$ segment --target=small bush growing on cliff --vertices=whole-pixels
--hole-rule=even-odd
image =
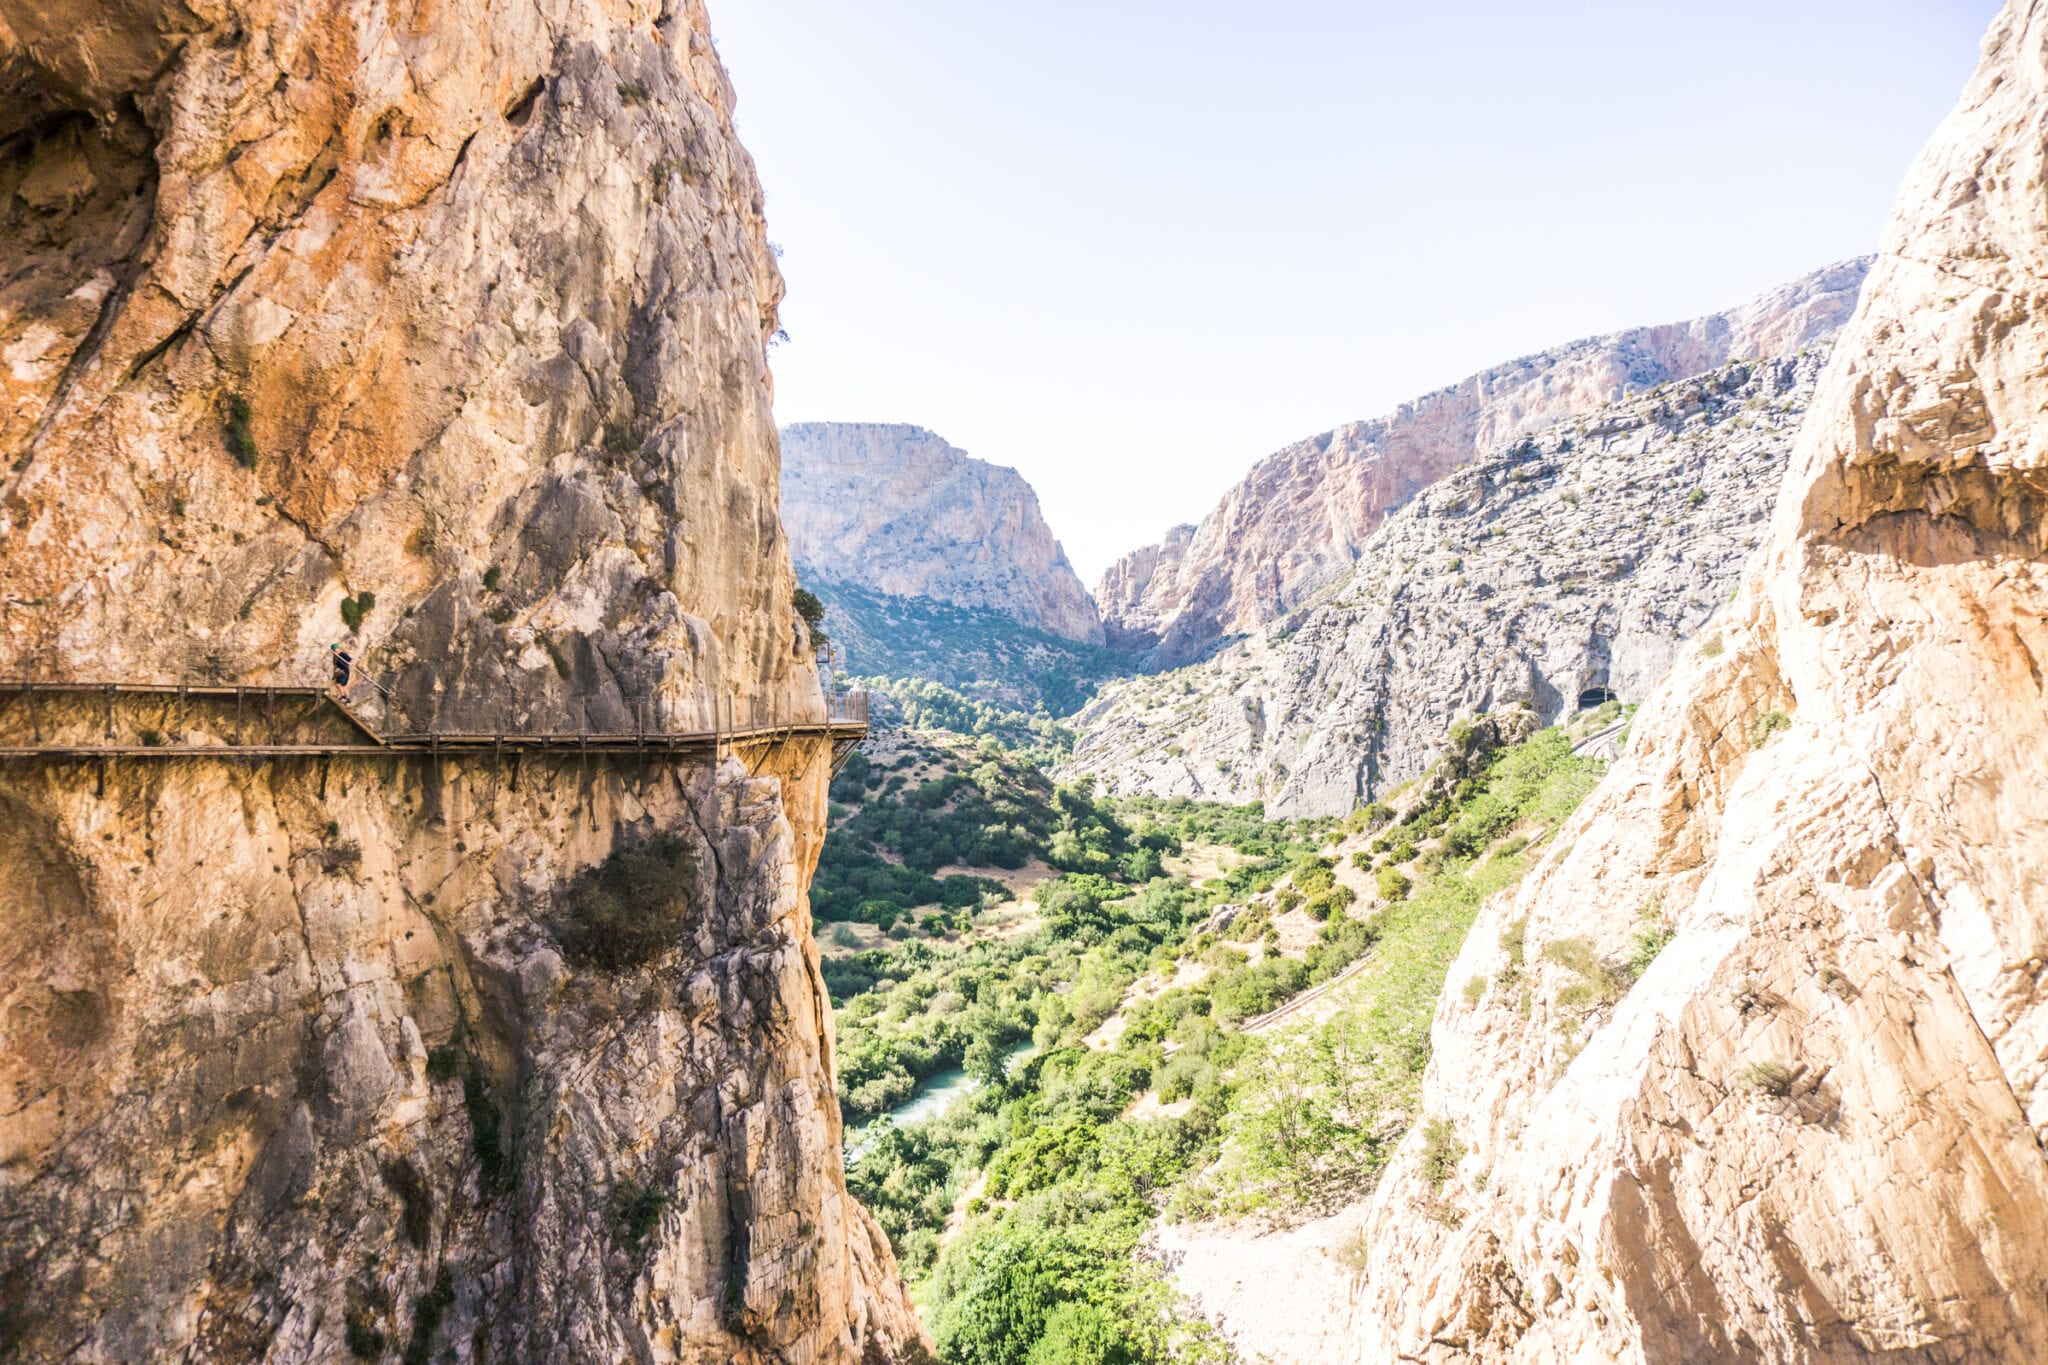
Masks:
[[[249,469],[254,469],[258,461],[258,449],[251,427],[253,411],[248,399],[236,393],[227,397],[223,433],[225,444],[236,462]]]
[[[1424,1126],[1424,1143],[1421,1172],[1423,1177],[1437,1191],[1453,1177],[1467,1150],[1466,1146],[1458,1139],[1454,1123],[1449,1118],[1435,1117],[1427,1120]]]
[[[340,603],[340,613],[344,624],[352,634],[359,633],[361,625],[376,602],[375,593],[365,590],[352,597],[345,596]]]
[[[1775,734],[1790,727],[1791,721],[1788,715],[1781,711],[1772,710],[1758,717],[1752,728],[1749,737],[1753,748],[1761,748],[1768,744]]]
[[[1397,869],[1389,866],[1380,868],[1376,874],[1377,888],[1382,899],[1390,902],[1404,899],[1411,888],[1411,881],[1406,875]]]
[[[607,1219],[614,1236],[620,1244],[636,1255],[642,1252],[672,1199],[668,1191],[625,1178],[613,1187],[607,1202]]]
[[[1743,1083],[1765,1094],[1780,1098],[1789,1095],[1796,1079],[1794,1073],[1782,1064],[1774,1060],[1765,1060],[1750,1065],[1744,1068],[1739,1077]]]
[[[1600,961],[1588,940],[1580,936],[1554,940],[1544,945],[1541,955],[1545,960],[1567,968],[1578,978],[1560,990],[1557,998],[1559,1006],[1568,1010],[1590,1010],[1619,1000],[1627,988],[1627,981]]]
[[[1634,935],[1632,952],[1628,964],[1628,972],[1631,978],[1639,978],[1662,951],[1676,937],[1676,928],[1665,918],[1661,903],[1653,900],[1645,906],[1641,914],[1642,924]]]
[[[616,972],[647,965],[675,943],[686,928],[697,879],[696,862],[691,848],[677,835],[661,835],[642,843],[617,848],[605,861],[579,875],[571,885],[555,932],[567,959],[576,966]]]

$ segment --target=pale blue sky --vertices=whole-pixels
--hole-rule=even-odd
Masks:
[[[1112,558],[1202,514],[1261,455],[1506,359],[1586,334],[1711,312],[1824,263],[1872,250],[1902,175],[1969,75],[1996,0],[1409,0],[1405,3],[1171,0],[709,0],[721,50],[739,92],[738,125],[765,182],[770,236],[785,249],[787,343],[775,351],[778,420],[899,420],[929,427],[975,456],[1022,470],[1089,586]]]

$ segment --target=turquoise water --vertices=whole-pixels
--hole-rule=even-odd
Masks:
[[[958,1068],[935,1073],[912,1098],[886,1114],[858,1127],[847,1129],[843,1137],[847,1160],[857,1159],[880,1133],[883,1123],[901,1127],[941,1115],[956,1101],[978,1089],[979,1082]],[[1034,1045],[1027,1041],[1018,1045],[1005,1054],[1006,1069],[1035,1052]]]

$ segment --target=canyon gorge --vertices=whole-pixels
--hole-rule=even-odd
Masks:
[[[1910,169],[1875,254],[1824,267],[1722,312],[1559,344],[1266,455],[1212,509],[1082,584],[1026,478],[905,421],[776,421],[770,342],[781,335],[785,282],[704,0],[497,0],[471,5],[0,3],[0,1357],[29,1361],[707,1361],[768,1365],[1223,1365],[1228,1362],[2048,1360],[2048,683],[2048,0],[2007,0],[1962,97]]]

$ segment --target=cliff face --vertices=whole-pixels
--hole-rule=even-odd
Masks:
[[[1767,546],[1716,627],[1721,651],[1692,650],[1639,716],[1630,749],[1519,893],[1484,910],[1450,978],[1453,988],[1438,1009],[1424,1103],[1470,1149],[1440,1190],[1426,1175],[1421,1133],[1395,1164],[1371,1214],[1360,1359],[2036,1360],[2048,1355],[2048,1093],[2042,1086],[2048,1014],[2040,970],[2048,878],[2048,712],[2040,661],[2047,653],[2048,355],[2048,4],[2016,0],[1993,25],[1979,72],[1909,177],[1878,262],[1804,427]],[[1619,1000],[1564,962],[1623,959],[1653,909],[1677,934]]]
[[[794,559],[807,572],[898,597],[923,597],[954,606],[998,611],[1029,627],[1083,643],[1100,644],[1104,633],[1094,605],[1044,521],[1034,490],[1016,471],[970,458],[929,431],[909,425],[854,423],[801,423],[783,430],[783,513]]]
[[[1706,373],[1736,359],[1784,357],[1840,326],[1852,308],[1868,261],[1858,259],[1821,270],[1730,311],[1683,323],[1637,329],[1573,343],[1499,366],[1419,399],[1376,421],[1350,424],[1277,452],[1261,461],[1190,534],[1135,553],[1111,568],[1096,592],[1108,636],[1155,668],[1172,668],[1199,658],[1220,640],[1254,631],[1308,600],[1361,561],[1369,538],[1390,511],[1461,464],[1515,439],[1657,385]]]
[[[1547,429],[1457,469],[1392,513],[1367,541],[1357,570],[1323,596],[1202,664],[1121,684],[1084,712],[1070,770],[1095,776],[1107,791],[1264,802],[1278,816],[1342,815],[1423,771],[1451,719],[1525,702],[1547,723],[1605,697],[1639,703],[1665,674],[1682,645],[1727,599],[1745,560],[1758,546],[1829,343],[1819,341],[1794,358],[1735,364]]]
[[[765,346],[781,290],[702,7],[695,2],[437,6],[0,4],[0,384],[0,677],[132,682],[318,683],[328,642],[346,639],[390,692],[357,697],[383,729],[529,732],[693,727],[720,712],[797,720],[821,713],[780,527]],[[481,1359],[896,1359],[924,1349],[883,1240],[842,1187],[827,1010],[802,897],[823,828],[825,755],[795,744],[741,763],[385,758],[0,766],[0,1341],[24,1358],[331,1359],[404,1347]],[[673,937],[623,960],[578,925],[602,908],[672,917]],[[228,721],[201,708],[144,718],[155,743],[217,742]]]

